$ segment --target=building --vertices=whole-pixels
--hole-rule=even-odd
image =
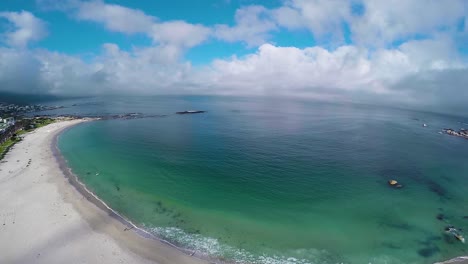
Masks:
[[[5,123],[3,123],[3,120],[1,120],[0,125],[0,134],[3,134],[6,130],[8,127],[9,126]]]
[[[6,126],[11,126],[15,125],[15,121],[14,117],[9,117],[4,119],[3,118],[4,123],[8,125]]]

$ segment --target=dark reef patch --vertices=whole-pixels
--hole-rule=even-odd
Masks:
[[[434,235],[430,235],[432,236],[428,236],[425,240],[419,241],[419,244],[424,245],[428,247],[435,247],[434,242],[442,240],[442,237],[440,236]]]
[[[455,238],[450,235],[446,234],[444,234],[443,237],[444,241],[448,244],[455,244],[456,241]]]
[[[436,218],[439,220],[443,221],[444,219],[445,221],[445,215],[441,213],[440,213],[438,214],[437,214]]]
[[[381,243],[381,245],[387,248],[392,249],[399,250],[397,249],[402,249],[402,247],[389,242],[385,242]]]
[[[417,253],[421,256],[425,258],[427,258],[431,257],[441,251],[440,250],[438,247],[435,246],[423,248],[417,251]]]
[[[430,191],[436,194],[440,197],[444,198],[448,198],[447,196],[447,192],[445,188],[436,182],[432,180],[428,179],[425,179],[425,183],[428,187]]]
[[[381,226],[406,231],[414,230],[415,228],[415,227],[406,223],[402,223],[388,222],[381,222],[380,224]]]

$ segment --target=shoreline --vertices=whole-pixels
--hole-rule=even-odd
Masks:
[[[72,173],[57,147],[57,141],[61,133],[88,120],[59,121],[26,134],[23,139],[12,147],[0,164],[0,240],[1,262],[10,263],[66,263],[71,259],[78,263],[160,263],[200,264],[208,262],[194,256],[190,256],[188,252],[156,237],[133,224],[113,210],[86,188]]]
[[[81,183],[57,148],[60,135],[75,126],[91,120],[76,119],[67,121],[60,121],[28,133],[23,140],[14,145],[5,157],[5,163],[0,162],[0,250],[2,254],[0,262],[11,263],[69,263],[71,259],[75,263],[102,263],[106,264],[121,263],[155,263],[164,264],[175,263],[179,264],[226,263],[222,261],[205,255],[191,256],[191,251],[177,246],[154,235],[136,225],[114,210]],[[441,263],[467,263],[467,259],[460,258]]]
[[[463,256],[461,257],[457,257],[446,261],[434,263],[435,264],[468,264],[468,256]]]
[[[64,176],[74,188],[90,202],[104,212],[108,214],[108,216],[125,226],[124,232],[128,231],[133,232],[142,237],[154,241],[160,242],[178,250],[182,253],[195,259],[203,261],[213,261],[215,260],[205,255],[197,255],[196,252],[178,246],[166,240],[161,238],[138,226],[128,219],[113,209],[108,205],[94,193],[86,187],[86,185],[79,180],[78,176],[74,174],[71,168],[68,164],[68,162],[61,153],[58,144],[59,137],[64,133],[75,126],[81,124],[82,122],[67,127],[58,133],[54,135],[51,146],[52,153],[57,161]],[[83,121],[88,122],[98,121],[101,119],[90,119]]]

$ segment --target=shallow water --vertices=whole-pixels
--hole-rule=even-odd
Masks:
[[[72,113],[100,114],[105,113],[142,112],[148,114],[167,114],[167,117],[132,120],[112,120],[87,123],[69,130],[60,137],[59,147],[73,170],[87,186],[117,211],[160,236],[185,247],[227,259],[257,263],[429,263],[467,253],[467,246],[444,234],[444,227],[451,224],[468,230],[468,188],[468,140],[437,133],[444,127],[461,128],[467,119],[442,115],[360,105],[338,105],[304,101],[207,97],[159,97],[155,98],[116,98],[107,101],[98,99],[78,101],[77,105],[63,110]],[[189,109],[209,110],[204,115],[173,115],[175,111]],[[396,179],[404,185],[403,189],[392,189],[387,186],[388,179]],[[435,217],[444,213],[445,223]]]

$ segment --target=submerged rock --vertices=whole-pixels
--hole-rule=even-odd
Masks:
[[[430,247],[429,247],[418,250],[418,254],[423,257],[428,258],[439,252],[441,250],[438,247],[434,246]]]
[[[444,214],[440,213],[435,217],[439,220],[444,220],[445,217]]]
[[[448,199],[447,192],[445,188],[443,186],[436,182],[430,179],[425,179],[424,182],[428,187],[430,191],[438,195],[439,197],[446,198]]]

